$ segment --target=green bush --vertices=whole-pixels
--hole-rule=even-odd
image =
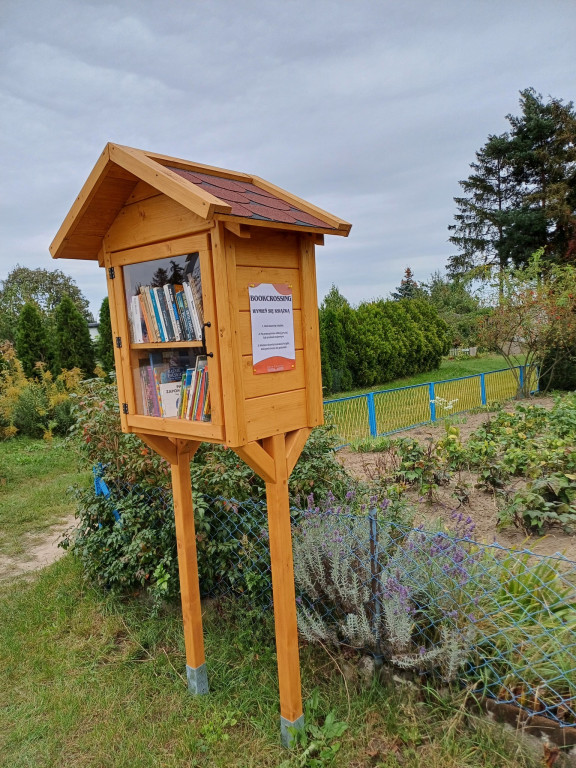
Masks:
[[[16,355],[11,344],[7,343],[0,350],[2,364],[0,368],[0,438],[9,438],[18,432],[29,437],[50,439],[53,434],[66,434],[70,429],[75,419],[72,409],[71,397],[79,385],[81,373],[78,369],[63,372],[55,378],[40,362],[35,369],[35,378],[26,378],[22,364]]]
[[[115,366],[113,339],[110,313],[108,297],[105,297],[100,308],[98,328],[98,337],[96,345],[96,355],[101,366],[108,376]]]
[[[570,355],[566,354],[562,354],[559,350],[552,350],[544,359],[541,366],[540,386],[540,390],[544,391],[553,390],[566,390],[571,391],[576,390],[576,353]]]
[[[79,368],[87,378],[92,376],[95,369],[95,363],[94,350],[87,321],[70,297],[66,294],[56,308],[54,315],[55,327],[54,349],[55,353],[55,371],[59,372],[65,369]]]
[[[135,435],[121,433],[116,386],[99,379],[83,382],[82,390],[75,399],[73,433],[88,464],[92,466],[102,465],[102,475],[112,493],[111,500],[95,499],[93,492],[78,494],[79,533],[68,540],[65,544],[79,555],[90,578],[119,591],[145,585],[155,597],[172,597],[178,594],[177,563],[169,464],[152,452]],[[268,586],[268,550],[264,482],[231,450],[224,446],[202,444],[190,465],[192,483],[200,581],[205,594],[218,591],[223,584],[258,598]],[[342,494],[354,483],[334,455],[335,436],[330,428],[319,428],[312,433],[290,478],[289,485],[293,505],[313,491],[321,499],[331,491]],[[246,567],[253,559],[259,564],[257,568]],[[120,523],[116,520],[114,509],[120,514]]]
[[[320,323],[323,383],[326,394],[348,390],[355,386],[375,386],[400,377],[434,369],[439,366],[443,354],[448,352],[450,339],[447,325],[439,316],[434,306],[425,299],[406,299],[399,301],[386,301],[382,299],[360,303],[357,308],[352,308],[344,298],[333,288],[320,310]]]
[[[23,307],[19,316],[16,335],[16,350],[18,358],[21,362],[25,375],[29,378],[40,378],[39,370],[35,365],[42,362],[46,368],[52,367],[52,354],[49,344],[45,322],[38,307],[33,302],[27,302]]]

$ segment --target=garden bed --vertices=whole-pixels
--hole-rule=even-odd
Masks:
[[[527,478],[524,474],[515,474],[506,479],[504,488],[485,489],[476,487],[479,476],[478,468],[462,466],[454,469],[448,469],[445,475],[446,484],[439,484],[431,492],[423,493],[420,485],[414,484],[406,487],[405,498],[415,506],[415,523],[420,524],[436,520],[450,521],[454,510],[463,511],[472,518],[475,524],[475,538],[482,542],[490,543],[496,540],[502,546],[516,548],[527,548],[536,553],[546,555],[560,553],[571,560],[576,560],[576,536],[558,524],[547,526],[544,532],[530,531],[513,525],[499,526],[499,517],[505,495],[512,496],[517,492],[526,488]],[[337,455],[342,465],[359,479],[372,482],[381,480],[391,473],[391,461],[389,451],[360,452],[347,447],[338,451]],[[478,429],[499,417],[497,413],[482,412],[453,417],[452,422],[458,431],[459,441],[465,446]],[[394,435],[394,444],[398,439],[415,440],[426,448],[436,445],[446,437],[444,422],[439,422],[435,425],[426,424]],[[536,397],[529,404],[549,411],[555,407],[554,397]],[[519,405],[523,408],[527,405],[525,401],[507,403],[502,412],[513,414]],[[538,450],[541,435],[528,436],[527,443],[530,449]],[[573,443],[576,443],[576,427]]]

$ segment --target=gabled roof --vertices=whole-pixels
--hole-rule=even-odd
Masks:
[[[145,182],[191,211],[209,224],[214,220],[225,220],[261,226],[270,223],[290,229],[347,236],[351,228],[350,224],[258,177],[109,143],[104,150],[60,228],[50,247],[52,257],[97,260],[103,238],[139,182]]]

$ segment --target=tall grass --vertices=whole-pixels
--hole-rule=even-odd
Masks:
[[[159,616],[152,616],[146,603],[136,598],[122,602],[87,587],[75,559],[68,555],[45,571],[32,583],[14,583],[0,598],[0,665],[4,673],[0,694],[0,765],[12,768],[109,766],[113,768],[256,767],[314,765],[280,748],[278,702],[272,616],[248,609],[214,603],[203,606],[210,689],[208,696],[194,697],[187,693],[183,672],[185,664],[180,611],[172,607]],[[320,704],[316,724],[322,728],[323,716],[330,710],[349,724],[333,766],[394,766],[440,768],[518,768],[538,765],[498,729],[472,718],[446,699],[427,703],[407,688],[401,691],[361,677],[356,656],[336,657],[309,646],[301,649],[303,691],[306,699],[318,688]]]

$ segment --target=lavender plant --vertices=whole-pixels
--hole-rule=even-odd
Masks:
[[[435,669],[447,680],[453,679],[471,652],[475,636],[474,625],[471,615],[475,599],[468,588],[479,561],[470,538],[474,525],[470,519],[456,514],[454,534],[402,528],[385,518],[389,502],[385,499],[370,511],[363,505],[355,515],[357,501],[350,491],[344,504],[338,506],[332,496],[318,505],[311,496],[294,534],[294,555],[296,583],[301,593],[299,600],[299,628],[306,639],[360,648],[401,668],[422,671]]]

